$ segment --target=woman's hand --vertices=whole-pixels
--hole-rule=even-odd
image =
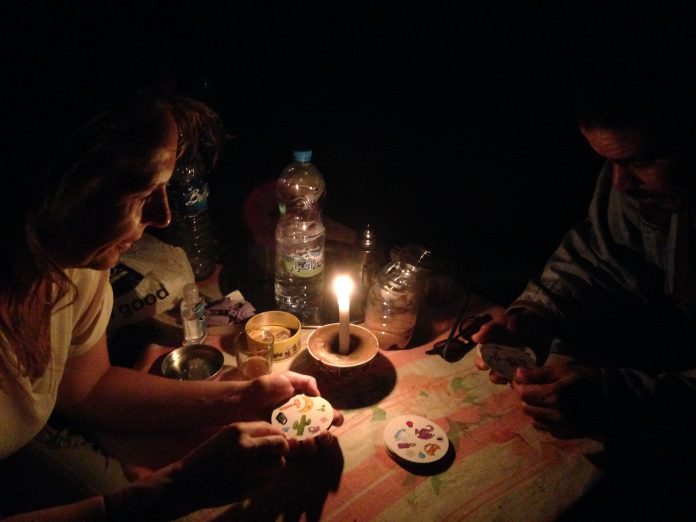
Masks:
[[[251,406],[256,417],[265,420],[270,417],[271,410],[293,396],[301,393],[311,396],[316,396],[320,395],[315,377],[289,371],[285,372],[267,374],[250,381],[243,394],[244,406]]]
[[[295,395],[302,393],[311,396],[320,396],[319,390],[315,378],[304,374],[289,371],[282,373],[272,373],[250,381],[242,397],[242,411],[249,407],[250,418],[269,421],[273,410]],[[332,434],[327,430],[314,437],[298,441],[294,439],[289,439],[291,455],[301,452],[314,453],[318,450],[320,445],[332,443],[333,438]],[[334,408],[332,426],[340,426],[343,422],[343,415]]]
[[[281,431],[266,422],[232,423],[180,460],[105,497],[105,503],[112,520],[170,520],[202,508],[218,506],[242,500],[269,487],[280,474],[286,464],[285,458],[290,452],[290,445]]]

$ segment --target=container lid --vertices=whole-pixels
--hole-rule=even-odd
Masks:
[[[190,283],[185,285],[183,291],[183,297],[186,302],[197,302],[199,299],[199,291],[197,285],[194,283]]]
[[[421,245],[409,244],[400,251],[398,255],[399,260],[405,263],[416,267],[419,269],[428,270],[432,270],[433,259],[431,251]]]
[[[312,158],[312,149],[297,149],[293,151],[293,157],[295,161],[305,163],[310,162]]]
[[[366,251],[373,251],[376,247],[376,241],[374,233],[371,228],[369,223],[365,228],[359,241],[359,249]]]

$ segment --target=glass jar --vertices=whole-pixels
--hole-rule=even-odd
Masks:
[[[422,296],[424,278],[431,255],[430,251],[420,245],[410,245],[400,250],[393,261],[385,266],[378,274],[368,293],[365,312],[365,326],[375,334],[382,349],[404,349],[411,340],[416,324],[419,304]]]

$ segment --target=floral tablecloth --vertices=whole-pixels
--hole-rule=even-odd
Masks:
[[[559,440],[534,429],[522,411],[520,401],[510,387],[491,384],[486,373],[476,370],[474,350],[455,364],[425,353],[433,342],[400,351],[382,351],[361,374],[338,378],[319,370],[305,348],[309,331],[303,331],[303,349],[290,359],[276,362],[273,371],[292,370],[316,376],[323,397],[344,413],[344,425],[332,428],[337,443],[314,456],[290,462],[286,473],[273,492],[241,504],[198,512],[187,519],[196,520],[225,520],[298,519],[336,521],[391,520],[447,521],[455,520],[553,520],[574,503],[602,474],[590,459],[602,449],[600,444],[589,439]],[[391,418],[406,414],[427,417],[445,430],[452,449],[440,462],[425,467],[403,465],[389,457],[384,441],[384,429]],[[142,437],[107,440],[132,476],[142,475],[171,450],[174,457],[199,440],[185,435],[170,437],[164,443],[155,436],[144,442]],[[142,371],[152,371],[153,364],[171,349],[152,344],[138,365]],[[158,447],[158,454],[149,458],[141,449]],[[224,340],[210,335],[207,342],[220,347]],[[234,358],[226,352],[226,364],[234,367]],[[436,338],[445,338],[447,326],[443,326]]]

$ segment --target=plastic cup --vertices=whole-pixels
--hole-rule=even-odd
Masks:
[[[261,328],[246,331],[239,334],[241,338],[236,347],[236,354],[237,366],[243,379],[250,380],[271,373],[273,359],[274,335],[268,330]]]

